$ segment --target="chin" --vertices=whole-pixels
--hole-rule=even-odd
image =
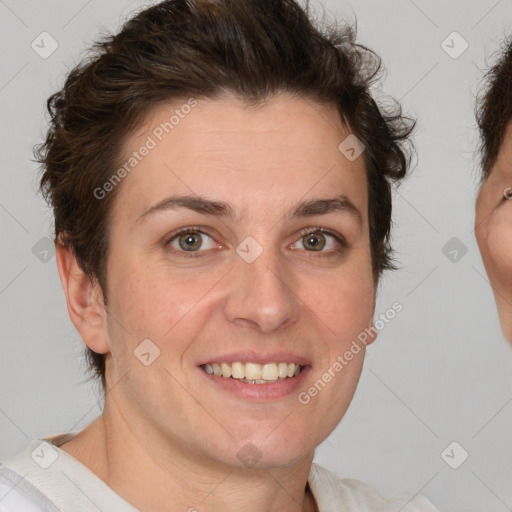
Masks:
[[[317,445],[312,443],[313,436],[305,434],[301,436],[291,432],[274,434],[265,432],[263,435],[260,429],[257,435],[246,435],[243,440],[225,446],[218,458],[228,465],[242,468],[268,470],[296,465],[300,460],[312,457]]]

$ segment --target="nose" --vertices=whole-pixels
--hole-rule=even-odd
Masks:
[[[238,256],[232,271],[232,288],[225,304],[225,314],[228,321],[243,327],[250,327],[259,329],[263,333],[271,333],[279,329],[292,324],[298,320],[300,312],[300,301],[296,293],[297,284],[289,267],[282,257],[269,249],[264,249],[261,255],[252,263],[248,263]]]

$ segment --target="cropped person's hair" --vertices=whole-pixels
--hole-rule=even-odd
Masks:
[[[36,159],[42,165],[41,192],[53,209],[55,220],[55,243],[71,248],[84,272],[101,286],[106,305],[108,301],[108,277],[106,267],[109,245],[109,215],[122,183],[99,200],[94,192],[108,181],[121,163],[123,143],[157,105],[188,98],[216,98],[227,92],[255,106],[275,93],[285,92],[337,108],[343,121],[365,146],[363,156],[367,173],[369,204],[368,209],[372,264],[376,283],[383,270],[393,268],[390,243],[391,209],[391,185],[403,179],[409,166],[412,149],[409,138],[414,122],[402,114],[400,106],[393,101],[380,109],[370,94],[370,87],[379,79],[380,59],[370,49],[355,43],[355,30],[349,26],[317,28],[309,16],[309,5],[304,9],[291,0],[168,0],[144,10],[128,21],[117,35],[106,37],[94,45],[89,56],[70,72],[62,89],[50,97],[47,105],[51,118],[45,142],[36,148]],[[105,356],[85,349],[90,370],[105,383]]]
[[[497,61],[488,71],[485,76],[484,85],[477,102],[476,115],[481,137],[480,142],[480,152],[482,172],[482,181],[488,177],[496,161],[501,146],[503,142],[507,126],[512,119],[512,38],[510,38],[499,52]]]

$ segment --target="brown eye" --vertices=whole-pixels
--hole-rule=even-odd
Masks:
[[[308,252],[315,252],[325,256],[337,254],[348,247],[343,237],[319,228],[312,230],[310,227],[309,231],[303,232],[301,236],[294,245],[299,245],[294,249],[302,249]]]
[[[179,233],[170,239],[168,243],[171,247],[177,251],[186,252],[201,252],[213,248],[215,244],[214,240],[209,235],[198,230],[189,230],[184,232]]]
[[[179,245],[182,249],[187,251],[190,250],[195,250],[200,248],[202,244],[202,240],[200,235],[196,233],[186,233],[178,237]]]
[[[316,251],[320,251],[324,248],[326,244],[325,235],[322,233],[310,233],[302,237],[303,244],[306,249]]]

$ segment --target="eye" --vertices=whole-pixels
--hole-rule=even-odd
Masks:
[[[337,253],[347,247],[347,245],[343,237],[329,232],[322,228],[315,228],[312,230],[311,228],[301,233],[301,236],[295,244],[299,244],[299,249],[304,249],[309,252],[330,253]]]
[[[187,253],[202,252],[211,249],[215,247],[215,242],[211,236],[198,229],[192,228],[184,228],[170,238],[166,244],[166,245],[170,246],[175,250],[181,252],[189,252]]]

